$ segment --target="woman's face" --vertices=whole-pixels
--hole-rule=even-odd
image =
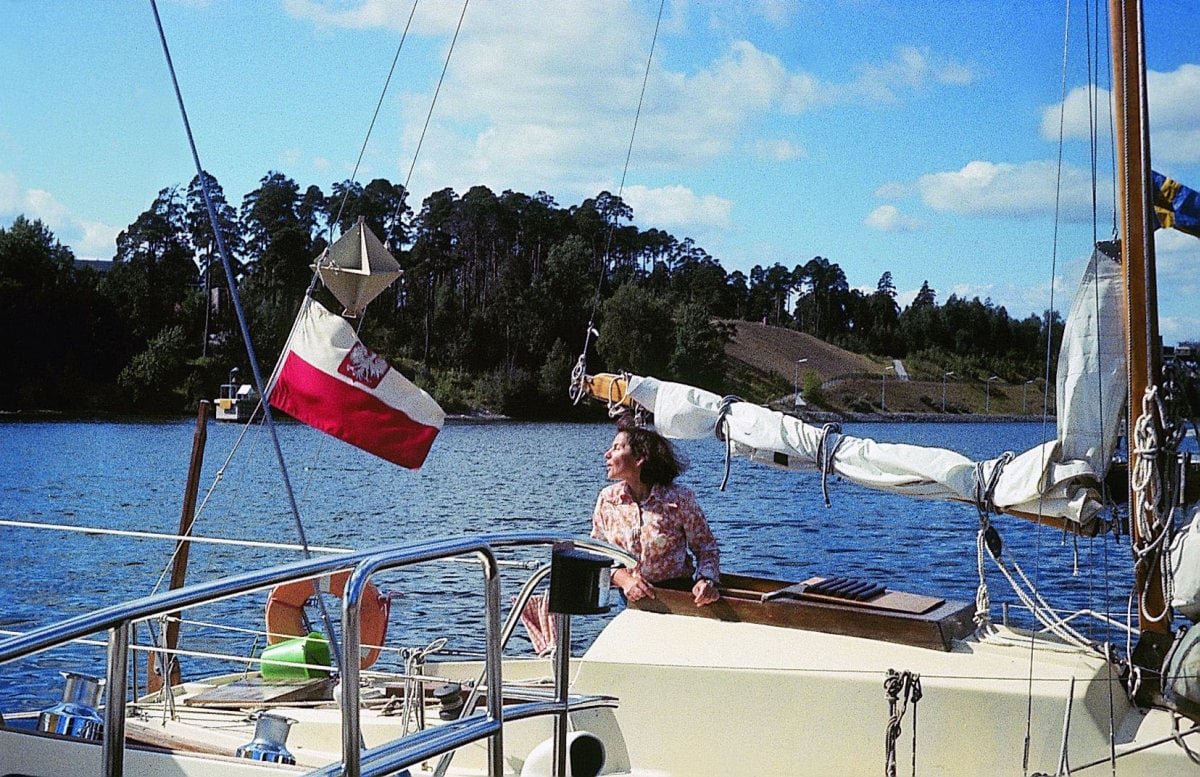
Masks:
[[[605,453],[606,475],[609,480],[623,481],[640,480],[640,473],[643,461],[635,458],[629,446],[627,435],[623,432],[618,432],[614,438],[610,447]]]

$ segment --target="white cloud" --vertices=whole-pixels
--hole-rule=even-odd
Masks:
[[[60,242],[71,247],[77,258],[111,258],[115,253],[115,240],[120,230],[98,221],[84,219],[76,215],[49,192],[38,189],[23,189],[15,175],[0,172],[0,221],[10,223],[18,216],[22,215],[29,219],[42,221]]]
[[[864,220],[865,225],[878,231],[887,232],[907,232],[919,230],[922,225],[918,220],[905,215],[895,206],[888,204],[877,207]]]
[[[1195,269],[1200,266],[1200,239],[1172,229],[1160,229],[1155,231],[1155,245],[1156,265],[1160,298],[1193,299],[1200,297],[1200,274]],[[1196,331],[1193,336],[1200,337],[1200,331]]]
[[[808,154],[804,147],[790,140],[781,138],[773,140],[758,140],[754,145],[754,152],[757,157],[776,162],[788,162],[807,158]]]
[[[879,199],[888,200],[902,199],[909,196],[913,193],[913,184],[898,182],[887,182],[878,187],[874,192],[874,196]]]
[[[1054,216],[1057,200],[1063,218],[1069,221],[1088,221],[1091,217],[1091,175],[1085,171],[1066,165],[1059,176],[1057,164],[1050,161],[1034,161],[1022,163],[997,163],[975,160],[958,170],[924,175],[917,181],[917,187],[925,204],[936,211],[968,216],[1023,219]],[[1101,192],[1099,202],[1106,202],[1106,196]]]
[[[652,8],[629,0],[597,3],[483,3],[469,7],[411,186],[418,193],[426,185],[486,185],[496,190],[541,188],[563,197],[590,196],[588,182],[619,179],[638,108],[654,21]],[[836,103],[874,100],[881,89],[892,96],[934,82],[957,84],[970,80],[970,69],[914,48],[899,49],[888,61],[864,67],[857,81],[841,84],[825,82],[807,71],[789,68],[780,57],[734,35],[698,67],[677,65],[671,48],[695,45],[672,22],[698,13],[673,6],[657,45],[633,144],[632,169],[665,173],[688,169],[748,151],[783,163],[805,158],[808,150],[789,140],[755,142],[748,135],[778,115],[794,115]],[[285,0],[287,12],[320,28],[404,28],[408,8],[379,0],[356,1]],[[399,127],[395,171],[406,173],[427,112],[434,80],[390,101],[390,126]],[[420,6],[409,35],[436,35],[446,42],[458,21],[459,5]],[[747,11],[773,25],[784,23],[791,11],[775,0],[767,0]],[[728,15],[719,2],[706,13]]]
[[[891,103],[898,101],[901,92],[921,89],[931,82],[959,86],[966,85],[974,81],[974,72],[967,64],[935,57],[927,50],[909,46],[898,48],[893,59],[881,63],[861,66],[859,78],[836,89],[850,98]]]
[[[733,203],[729,200],[713,195],[697,195],[686,187],[677,185],[654,188],[636,185],[624,189],[623,199],[633,208],[636,222],[663,228],[727,228],[730,224],[730,217]]]
[[[283,0],[283,7],[288,14],[296,17],[309,19],[318,27],[360,29],[384,28],[403,29],[408,19],[412,6],[407,4],[402,5],[390,0],[365,0],[352,4],[323,2],[319,0]],[[433,17],[440,21],[453,11],[451,4],[434,4]],[[425,17],[430,17],[429,9],[422,9]]]
[[[7,218],[15,217],[21,211],[21,194],[18,182],[14,175],[0,172],[0,216]]]
[[[1151,145],[1156,163],[1200,163],[1200,65],[1184,64],[1170,74],[1151,70],[1147,74],[1147,89],[1151,127]],[[1065,101],[1044,108],[1040,130],[1041,137],[1048,140],[1057,140],[1061,121],[1063,136],[1068,139],[1086,140],[1091,136],[1091,104],[1100,105],[1097,122],[1100,129],[1099,144],[1108,145],[1111,94],[1105,89],[1096,90],[1090,99],[1087,87],[1076,87],[1069,92]]]

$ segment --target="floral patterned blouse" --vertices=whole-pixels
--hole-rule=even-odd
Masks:
[[[719,549],[702,510],[690,489],[682,485],[654,486],[645,500],[640,504],[633,498],[624,482],[617,482],[600,491],[593,515],[591,536],[622,548],[640,560],[635,569],[643,578],[652,583],[680,577],[704,577],[719,583]],[[695,558],[695,563],[687,554],[688,549]]]

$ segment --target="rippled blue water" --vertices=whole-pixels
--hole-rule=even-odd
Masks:
[[[356,547],[497,530],[549,530],[586,534],[596,493],[605,483],[601,456],[613,434],[610,424],[458,423],[446,427],[421,471],[405,471],[300,425],[278,427],[308,539],[314,545]],[[832,509],[825,509],[816,473],[790,473],[734,460],[728,489],[721,493],[722,446],[713,441],[688,441],[679,445],[693,465],[682,479],[695,489],[722,547],[723,569],[790,579],[836,574],[868,579],[894,588],[966,600],[974,597],[976,512],[971,506],[917,501],[831,482]],[[178,423],[24,423],[0,425],[0,519],[172,533],[177,530],[194,424]],[[24,630],[147,593],[160,583],[171,542],[0,527],[0,630]],[[235,449],[239,426],[211,424],[200,498],[222,473],[196,524],[196,534],[293,543],[297,536],[267,433],[255,427]],[[997,519],[1007,548],[1060,607],[1123,611],[1128,581],[1128,546],[1109,541],[1064,539],[1058,532],[1004,517]],[[389,634],[395,644],[417,647],[461,624],[479,623],[481,607],[476,575],[467,565],[440,565],[392,574],[380,586],[396,595]],[[1054,432],[1037,424],[940,424],[847,426],[846,432],[878,439],[946,446],[977,459],[1029,448]],[[103,674],[103,649],[76,647],[0,668],[0,711],[57,698],[63,668]],[[220,644],[210,621],[232,621],[253,629],[261,627],[261,597],[245,604],[225,603],[191,616],[203,623],[184,628],[184,647],[210,647],[244,656],[256,647],[251,636]],[[299,557],[292,551],[197,545],[190,551],[189,580],[204,580]],[[578,648],[604,625],[602,619],[576,620]],[[991,573],[992,604],[1014,600],[1003,581]],[[451,648],[478,649],[478,629],[473,636],[456,638]],[[514,594],[521,580],[506,577],[504,597]],[[208,666],[184,661],[185,676]]]

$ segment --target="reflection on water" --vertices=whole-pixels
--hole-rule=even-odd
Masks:
[[[586,534],[596,493],[604,485],[602,455],[613,433],[610,424],[450,424],[439,438],[425,466],[416,472],[401,469],[300,425],[280,426],[282,442],[308,540],[314,546],[355,547],[502,530],[540,530]],[[976,582],[975,532],[978,520],[974,507],[913,500],[831,481],[832,509],[824,507],[817,473],[790,473],[734,460],[727,490],[720,492],[723,446],[704,439],[679,444],[693,466],[682,479],[695,489],[722,547],[723,569],[790,579],[833,574],[872,580],[890,587],[964,600],[973,600]],[[170,423],[33,423],[0,425],[0,518],[175,534],[193,434],[191,422]],[[162,541],[0,527],[0,629],[22,630],[150,592],[163,583],[172,544]],[[241,427],[214,423],[210,429],[196,534],[294,544],[297,535],[269,439],[262,429],[253,428],[229,458]],[[1059,606],[1124,612],[1128,549],[1102,540],[1077,540],[1003,516],[997,520],[1006,548]],[[394,595],[390,639],[401,646],[420,647],[456,626],[482,622],[477,570],[466,564],[442,564],[388,574],[380,587]],[[1038,424],[859,424],[844,431],[887,441],[942,445],[978,459],[1028,449],[1055,432]],[[54,697],[60,669],[103,672],[103,650],[73,647],[0,669],[0,710],[11,709],[15,699]],[[295,551],[194,544],[190,553],[189,580],[206,580],[299,557]],[[190,616],[204,624],[186,626],[183,638],[190,648],[216,647],[219,633],[206,623],[231,620],[251,630],[262,626],[262,595],[252,602],[219,604]],[[577,620],[574,630],[582,649],[604,623],[596,619]],[[990,578],[993,607],[1014,597],[994,573]],[[450,642],[453,649],[474,650],[482,645],[479,632]],[[508,576],[504,588],[505,603],[524,579]],[[259,646],[247,635],[235,649],[246,655]],[[185,661],[185,676],[204,667]],[[512,649],[529,649],[518,636]]]

